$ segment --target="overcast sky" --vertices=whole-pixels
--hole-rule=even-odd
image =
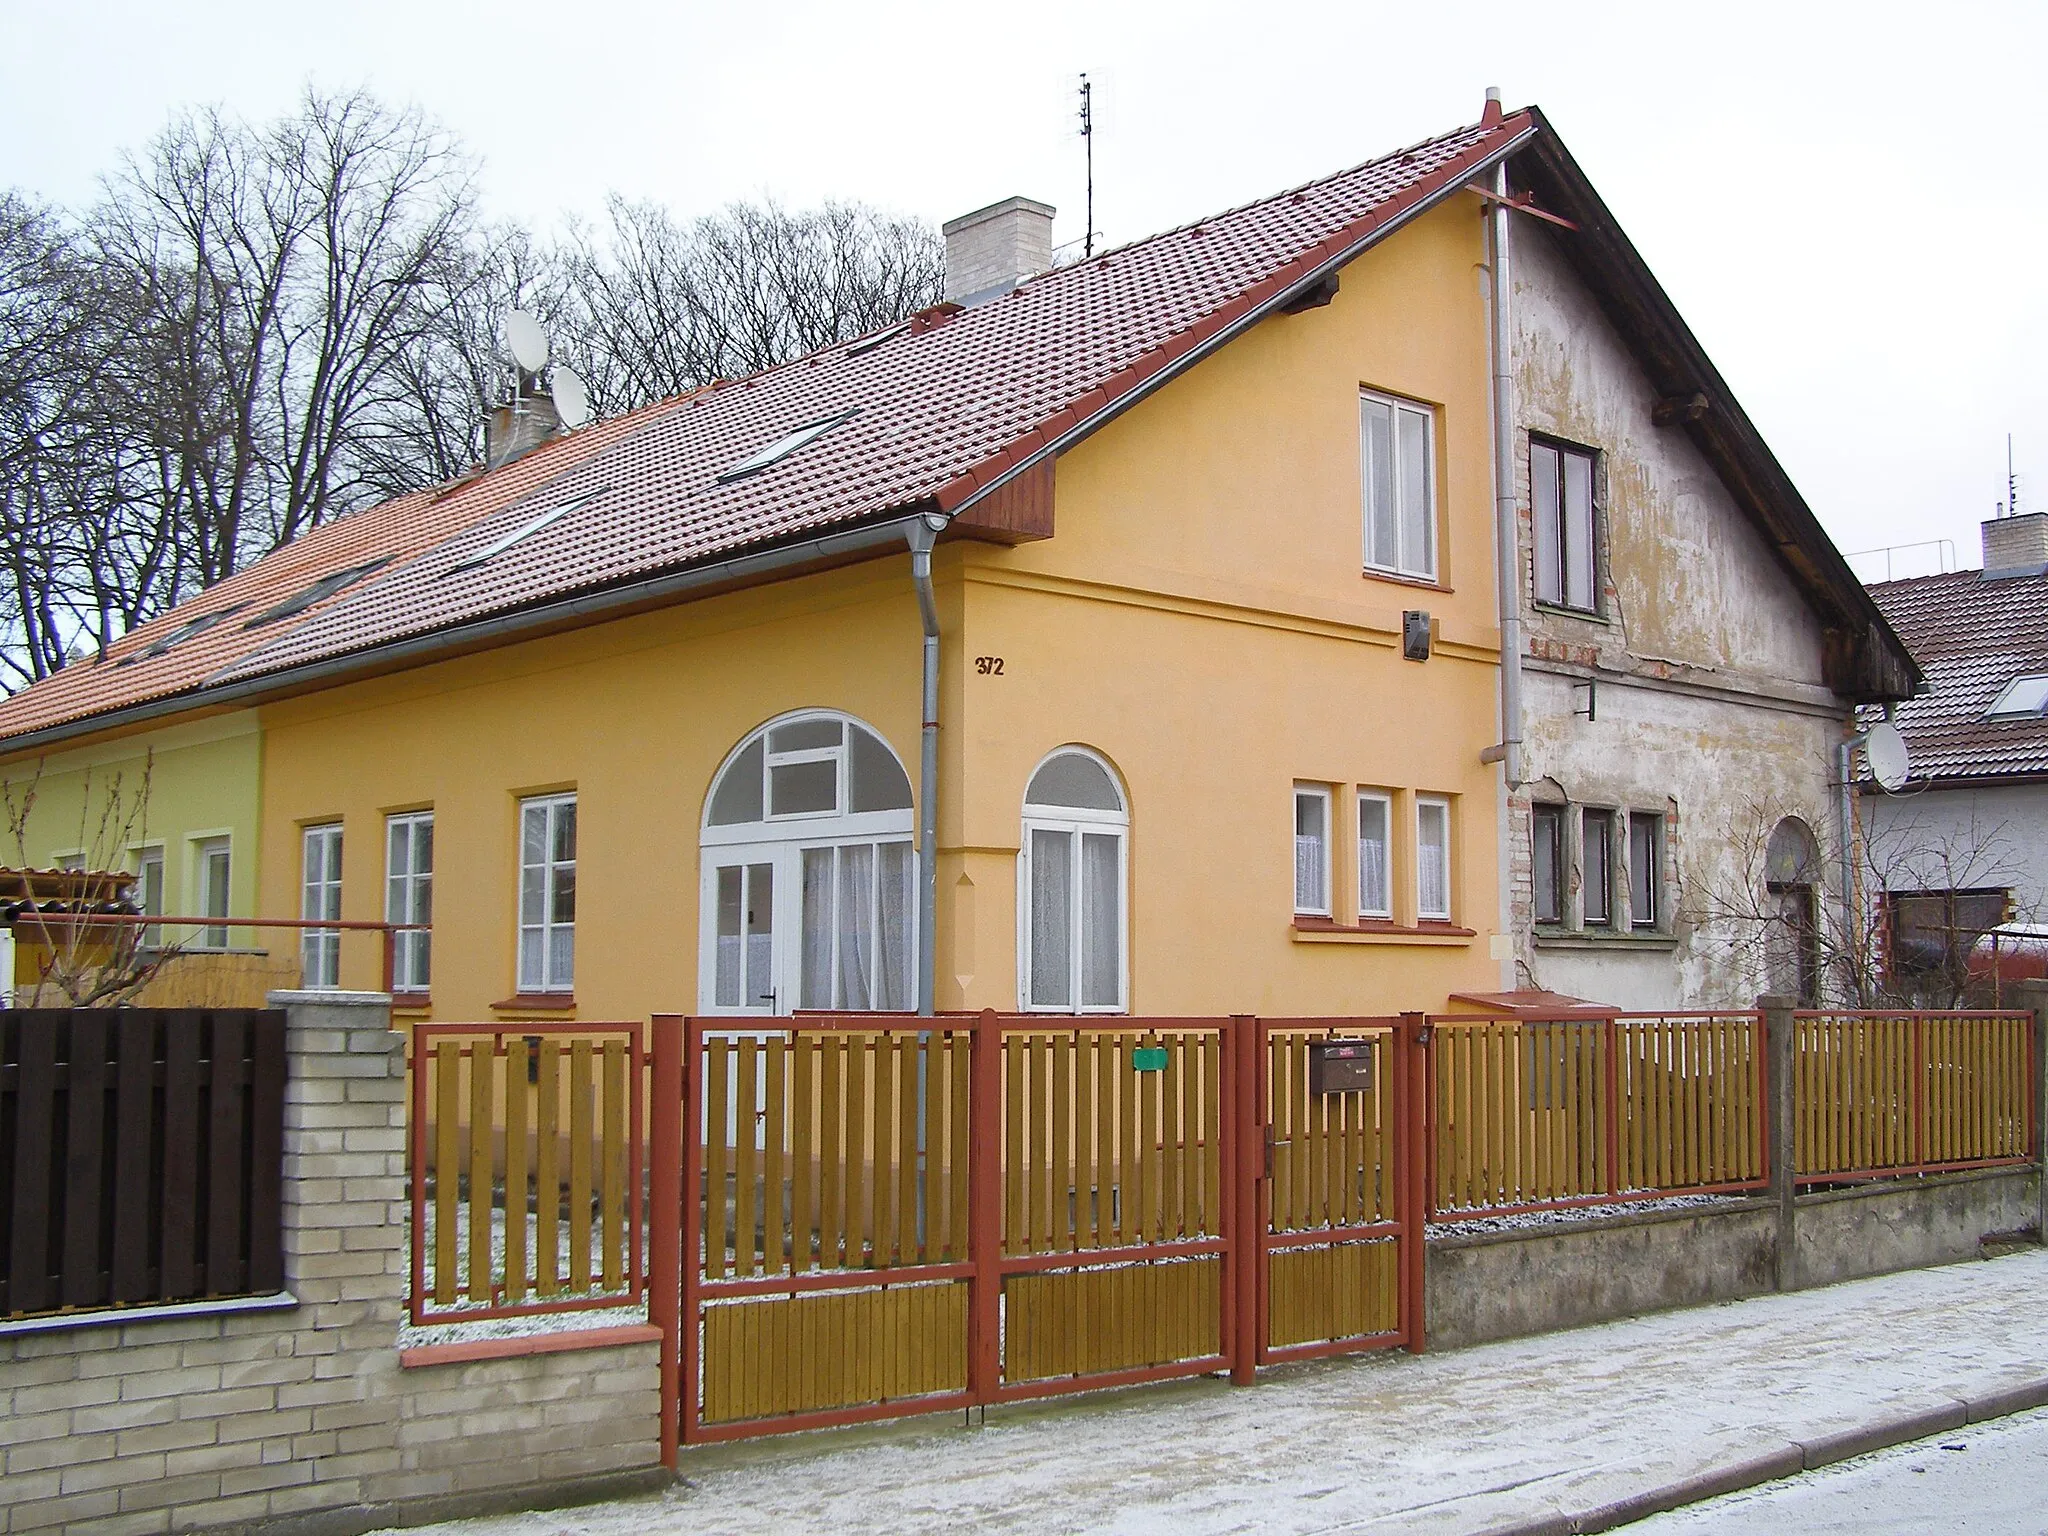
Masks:
[[[2048,62],[2048,5],[1941,5],[1484,5],[1109,3],[946,6],[894,3],[451,4],[449,0],[360,0],[318,7],[253,0],[79,0],[67,5],[0,0],[0,183],[79,203],[121,151],[142,144],[178,106],[211,102],[259,119],[287,108],[304,85],[370,88],[429,111],[479,155],[487,207],[543,227],[597,210],[609,189],[695,213],[739,197],[860,199],[938,221],[1016,192],[1057,204],[1060,242],[1082,235],[1082,155],[1073,114],[1077,73],[1096,81],[1097,230],[1118,243],[1302,181],[1477,118],[1485,85],[1545,109],[1844,551],[1947,537],[1963,567],[1977,564],[1977,524],[2005,494],[2005,433],[2014,434],[2024,508],[2048,509],[2048,301],[2039,275],[2048,225],[2038,151]],[[1927,568],[1925,553],[1900,556],[1896,573]]]

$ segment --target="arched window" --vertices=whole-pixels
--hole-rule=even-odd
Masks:
[[[1021,1002],[1026,1009],[1067,1012],[1119,1012],[1126,1008],[1128,971],[1126,906],[1128,807],[1115,775],[1103,759],[1083,747],[1065,747],[1045,759],[1030,778],[1025,798],[1019,882]]]
[[[1819,1000],[1821,966],[1818,895],[1822,871],[1818,843],[1807,823],[1796,817],[1786,817],[1775,826],[1766,846],[1766,892],[1771,920],[1766,943],[1768,983],[1774,992],[1796,996],[1803,1006],[1816,1006]]]
[[[900,761],[879,734],[855,719],[830,712],[804,711],[769,722],[736,747],[713,781],[701,834],[700,1005],[706,1012],[787,1014],[794,1009],[907,1010],[915,1005],[916,880],[911,783]]]

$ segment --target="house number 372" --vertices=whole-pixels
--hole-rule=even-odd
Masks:
[[[974,659],[975,672],[982,675],[1001,676],[1004,672],[1004,658],[996,656],[979,656]]]

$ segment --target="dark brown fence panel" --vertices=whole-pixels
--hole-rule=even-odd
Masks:
[[[281,1176],[285,1056],[284,1016],[280,1011],[123,1009],[119,1010],[19,1010],[0,1015],[0,1317],[273,1292],[282,1285]]]

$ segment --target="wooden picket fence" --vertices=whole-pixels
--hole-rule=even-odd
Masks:
[[[638,1023],[498,1024],[415,1024],[409,1053],[412,1228],[411,1315],[416,1323],[639,1304],[644,1280],[641,1189],[645,1114],[644,1026]]]
[[[1754,1191],[1767,1183],[1764,1043],[1761,1018],[1753,1012],[1617,1016],[1590,1013],[1550,1019],[1432,1017],[1432,1216],[1465,1218],[1693,1193]]]
[[[1794,1165],[1800,1182],[1834,1182],[2025,1162],[2033,1153],[2033,1031],[2031,1014],[2010,1012],[1860,1014],[1804,1011],[1796,1016]]]

